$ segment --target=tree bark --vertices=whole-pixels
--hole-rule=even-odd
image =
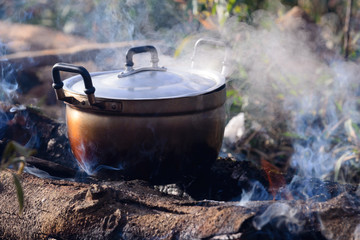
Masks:
[[[207,201],[194,202],[173,196],[164,195],[153,189],[144,182],[139,181],[119,182],[108,182],[88,184],[58,180],[40,179],[28,174],[23,174],[23,187],[25,195],[25,207],[22,215],[18,215],[18,206],[15,193],[10,174],[3,173],[0,198],[0,235],[2,239],[45,239],[50,237],[58,239],[131,239],[137,238],[141,239],[160,238],[171,239],[176,236],[184,239],[205,238],[220,234],[229,234],[238,232],[241,225],[247,218],[251,217],[254,213],[242,207],[231,204]]]
[[[0,208],[0,239],[46,239],[50,238],[61,239],[257,239],[262,236],[267,240],[271,236],[277,239],[320,239],[351,239],[357,236],[356,228],[360,221],[360,206],[358,196],[347,193],[343,193],[326,202],[321,202],[312,200],[304,201],[253,201],[241,206],[239,202],[195,201],[160,193],[147,183],[139,180],[127,181],[88,183],[81,183],[59,180],[41,179],[28,174],[22,174],[22,180],[25,197],[25,207],[22,215],[17,214],[19,210],[11,175],[4,171],[1,175]]]

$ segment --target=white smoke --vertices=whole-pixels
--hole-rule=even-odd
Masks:
[[[246,112],[259,122],[265,129],[284,122],[288,124],[285,130],[297,137],[299,141],[294,141],[294,148],[295,152],[292,158],[292,165],[301,177],[311,177],[324,178],[332,171],[339,156],[333,152],[339,147],[347,144],[343,124],[344,119],[351,119],[352,124],[359,124],[360,118],[357,109],[358,82],[359,68],[357,64],[341,60],[336,51],[320,50],[324,42],[318,42],[317,38],[313,36],[315,29],[308,27],[310,24],[299,18],[288,20],[296,26],[289,27],[267,12],[259,11],[254,13],[254,22],[250,25],[243,23],[238,23],[236,19],[231,19],[225,24],[224,35],[233,44],[232,59],[241,71],[237,76],[242,83],[232,83],[247,86],[239,91],[249,98],[244,107]],[[341,137],[343,141],[334,142],[335,137]],[[316,31],[321,32],[318,26]],[[328,60],[331,54],[332,61]]]
[[[256,229],[260,230],[267,224],[276,219],[276,227],[281,229],[281,226],[285,226],[287,230],[291,233],[295,233],[299,232],[302,228],[303,222],[299,220],[297,215],[298,211],[294,208],[285,203],[279,203],[275,203],[270,205],[261,215],[257,216],[253,219],[253,224]]]
[[[16,92],[18,88],[18,84],[16,79],[17,75],[17,71],[20,69],[17,69],[10,63],[5,59],[1,59],[3,60],[0,60],[0,101],[10,102],[17,96]],[[2,57],[7,54],[7,50],[6,46],[2,43],[0,38],[0,57]]]

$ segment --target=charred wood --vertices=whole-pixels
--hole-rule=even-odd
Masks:
[[[22,180],[25,194],[25,209],[22,215],[18,215],[18,208],[11,177],[3,172],[1,176],[0,209],[0,235],[2,239],[46,239],[50,237],[57,239],[231,239],[257,239],[261,238],[266,239],[352,239],[360,222],[360,204],[357,196],[353,194],[343,193],[325,202],[310,201],[256,201],[240,206],[238,202],[198,201],[193,201],[178,197],[166,195],[157,191],[148,183],[137,180],[132,181],[102,182],[90,184],[72,182],[61,180],[41,179],[25,173]]]

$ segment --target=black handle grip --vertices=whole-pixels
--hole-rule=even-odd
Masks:
[[[81,66],[77,66],[65,63],[58,63],[53,66],[52,72],[53,80],[53,85],[52,85],[54,89],[58,89],[62,88],[64,84],[63,83],[60,76],[60,71],[75,73],[77,73],[81,75],[84,81],[85,87],[85,91],[84,89],[85,94],[89,95],[90,94],[94,94],[95,90],[94,86],[93,85],[91,77],[89,73],[85,68]]]
[[[137,54],[146,52],[150,52],[151,56],[151,61],[153,65],[153,67],[157,67],[157,63],[159,62],[158,54],[156,48],[153,46],[149,45],[147,46],[141,46],[132,48],[127,51],[126,56],[126,62],[125,66],[127,67],[131,67],[134,66],[133,57],[134,54]]]

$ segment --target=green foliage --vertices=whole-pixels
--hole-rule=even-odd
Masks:
[[[237,90],[233,89],[228,89],[226,93],[227,99],[229,99],[230,103],[230,109],[229,107],[230,113],[230,115],[235,115],[240,112],[242,111],[243,103],[243,99],[241,95]]]
[[[234,89],[229,89],[231,90],[228,90],[226,94],[227,96],[227,98],[231,98],[232,99],[232,103],[237,106],[241,107],[243,103],[243,100],[239,92],[238,91]]]
[[[287,131],[289,132],[285,132],[284,131],[283,136],[293,139],[305,140],[303,139],[306,139],[302,136],[294,132],[291,132]]]
[[[21,214],[23,210],[24,204],[24,195],[21,183],[19,178],[17,174],[13,173],[12,174],[13,178],[16,189],[18,202],[19,204],[19,214]]]
[[[360,180],[359,178],[360,168],[359,150],[360,148],[360,130],[359,125],[353,122],[351,118],[345,120],[342,126],[343,126],[344,131],[347,141],[344,146],[344,141],[339,141],[339,147],[335,148],[333,152],[337,159],[335,163],[333,177],[333,181],[342,181],[342,182],[358,184]]]
[[[0,171],[3,171],[12,166],[16,169],[17,169],[17,174],[13,173],[11,173],[13,177],[14,184],[16,189],[17,197],[19,205],[19,214],[21,214],[23,210],[24,204],[24,195],[20,180],[18,175],[20,175],[23,171],[25,164],[25,159],[35,153],[35,150],[32,150],[25,147],[13,141],[10,141],[6,146],[3,153],[0,165]]]
[[[282,4],[290,6],[295,6],[297,3],[297,1],[285,0],[279,1],[281,0],[275,0],[277,1],[271,0],[223,0],[215,1],[211,0],[206,1],[202,0],[197,0],[197,7],[192,6],[201,14],[210,15],[219,15],[224,16],[218,21],[221,23],[225,22],[226,18],[233,16],[237,17],[239,21],[251,21],[251,16],[253,12],[259,9],[265,9],[269,10],[273,12],[277,12]],[[218,6],[224,6],[221,8]]]

